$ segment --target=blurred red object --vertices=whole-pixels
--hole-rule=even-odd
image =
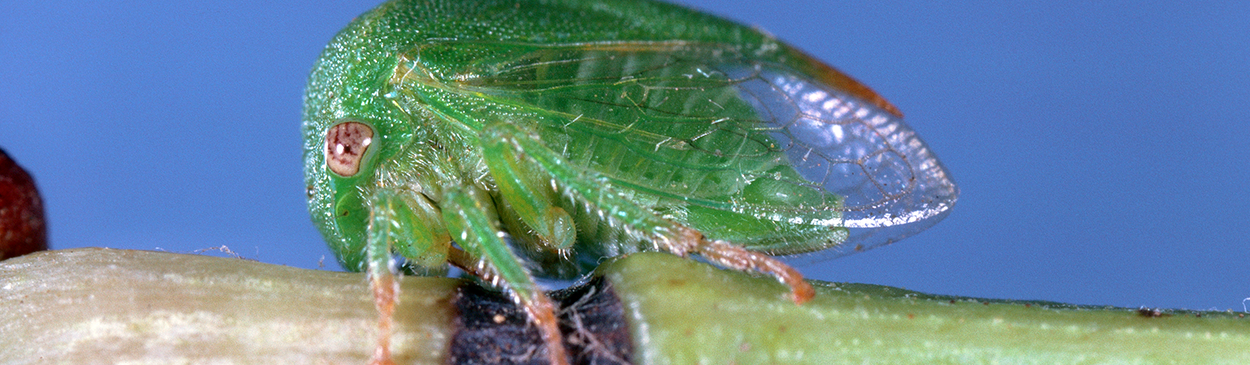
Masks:
[[[33,179],[0,148],[0,260],[47,249],[46,228],[42,201],[36,188]]]

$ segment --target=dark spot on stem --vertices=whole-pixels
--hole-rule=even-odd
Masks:
[[[528,323],[526,315],[512,301],[501,294],[472,283],[465,283],[458,288],[454,303],[459,313],[454,328],[454,335],[451,343],[449,364],[543,364],[541,354],[543,343],[537,329]]]
[[[537,330],[513,301],[502,294],[474,283],[467,283],[458,288],[454,301],[459,314],[456,321],[450,351],[449,364],[543,364],[543,343]],[[606,280],[597,278],[585,284],[550,293],[559,306],[558,315],[566,349],[572,364],[630,364],[633,347],[622,304]]]
[[[1145,307],[1141,307],[1136,311],[1139,316],[1147,318],[1158,318],[1170,316],[1170,314],[1163,313],[1161,309],[1154,309]]]
[[[599,276],[585,285],[577,286],[553,293],[553,298],[557,299],[561,308],[559,312],[560,327],[565,339],[565,345],[572,357],[572,364],[630,364],[633,351],[632,335],[625,319],[624,307],[608,281]]]

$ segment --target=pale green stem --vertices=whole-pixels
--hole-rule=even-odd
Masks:
[[[1144,316],[1134,309],[1071,306],[1046,302],[1018,302],[935,296],[877,285],[816,283],[817,297],[799,307],[788,299],[788,289],[771,279],[716,268],[666,254],[639,254],[605,264],[600,270],[622,300],[635,344],[634,363],[681,364],[834,363],[1250,363],[1250,321],[1237,312],[1162,311],[1163,317]],[[99,249],[79,249],[39,253],[0,262],[0,362],[13,364],[54,363],[366,363],[373,349],[377,318],[364,274],[304,270],[243,260],[155,252]],[[454,279],[406,277],[397,311],[393,350],[398,363],[442,363],[456,313],[450,302],[460,281]]]

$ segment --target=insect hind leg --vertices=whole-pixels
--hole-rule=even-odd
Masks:
[[[741,246],[719,240],[707,240],[699,236],[698,243],[693,250],[708,260],[725,267],[743,271],[754,271],[770,275],[774,277],[791,288],[791,299],[797,304],[801,304],[811,299],[814,295],[814,290],[810,284],[806,282],[798,271],[790,266],[768,255],[758,252],[748,250]]]

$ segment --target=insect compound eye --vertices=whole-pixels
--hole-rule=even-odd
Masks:
[[[329,169],[336,174],[346,177],[353,176],[358,173],[364,156],[372,142],[374,132],[370,126],[360,122],[348,121],[333,125],[326,133],[325,139],[326,143],[325,156],[326,163]]]

